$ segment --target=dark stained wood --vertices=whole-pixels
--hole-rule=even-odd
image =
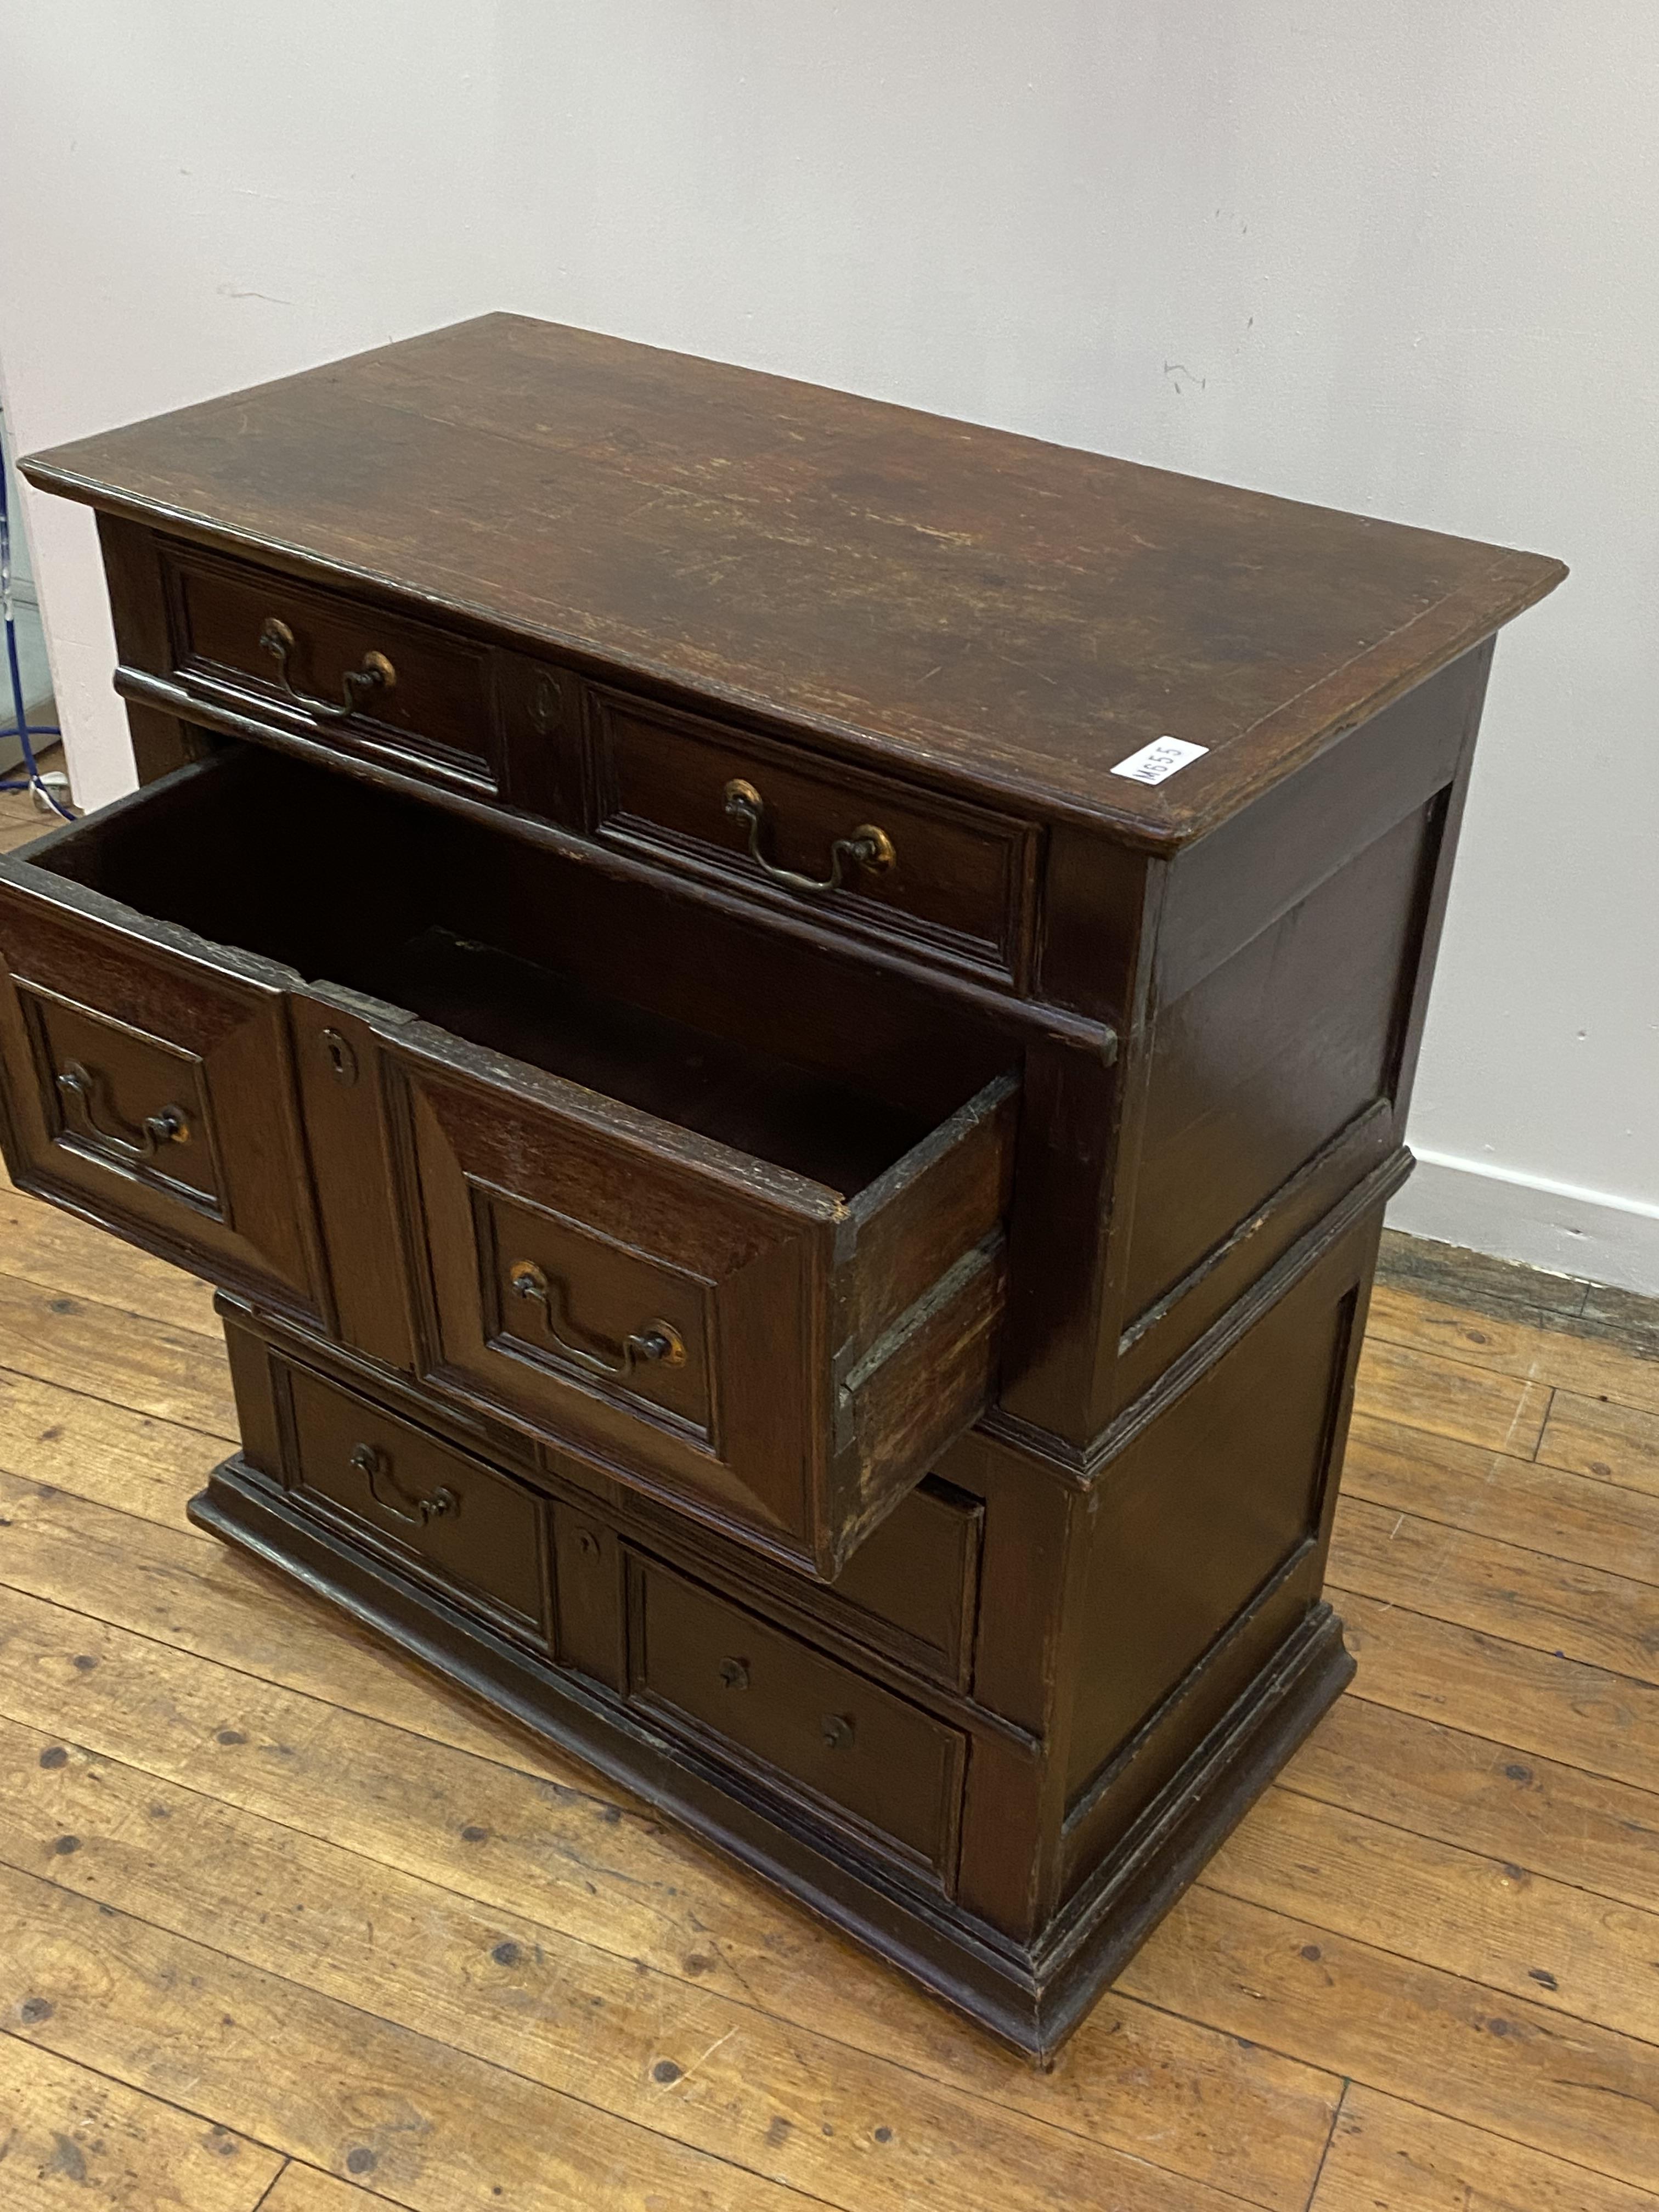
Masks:
[[[294,2057],[283,2107],[238,2105],[262,2069],[223,2040],[228,1958],[343,2001],[345,2043],[375,2017],[426,2036],[413,2058],[436,2142],[477,2144],[494,2181],[501,2100],[437,2076],[446,2046],[475,2054],[860,2212],[898,2212],[945,2186],[972,2203],[1103,2203],[1188,2212],[1212,2197],[1302,2212],[1339,2157],[1337,2067],[1419,2111],[1461,2114],[1467,2154],[1432,2172],[1394,2139],[1352,2187],[1440,2206],[1473,2191],[1578,2212],[1653,2171],[1651,1943],[1659,1814],[1651,1794],[1601,1774],[1651,1778],[1655,1692],[1474,1627],[1507,1565],[1460,1555],[1433,1583],[1438,1620],[1357,1597],[1366,1638],[1361,1674],[1128,1972],[1140,1996],[1108,1995],[1051,2072],[1024,2069],[758,1883],[436,1680],[177,1522],[222,1444],[136,1413],[151,1343],[98,1296],[184,1329],[206,1322],[209,1302],[173,1272],[25,1197],[3,1203],[6,1268],[37,1286],[69,1387],[0,1375],[0,1559],[4,1730],[0,1856],[51,1876],[8,1922],[14,1990],[57,2002],[33,2039],[200,2114],[312,2152],[410,2140],[394,2109],[388,2136],[313,2131],[332,2092],[307,2016],[266,2048]],[[1433,1362],[1377,1481],[1376,1420],[1356,1419],[1342,1485],[1380,1504],[1629,1576],[1654,1557],[1659,1505],[1621,1474],[1568,1474],[1438,1438]],[[1393,1238],[1384,1243],[1447,1304],[1467,1273],[1468,1329],[1501,1305],[1531,1339],[1540,1385],[1583,1384],[1576,1286]],[[974,1905],[969,1838],[977,1775],[1011,1881],[1040,1760],[981,1736],[970,1760],[956,1909]],[[952,1453],[987,1486],[1006,1468],[1014,1505],[1035,1502],[1020,1460],[977,1433]],[[1634,1414],[1652,1360],[1597,1347],[1607,1410]],[[206,1946],[122,1980],[136,1929],[100,1906]],[[704,1539],[673,1553],[683,1571],[752,1609],[752,1575],[710,1575]],[[911,1695],[798,1605],[793,1632]],[[42,1912],[68,1886],[85,1901],[84,1922],[41,1948]],[[691,2072],[665,2096],[651,2069],[665,2054]],[[194,1355],[200,1390],[221,1369],[205,1342]],[[14,1356],[46,1340],[24,1326],[7,1337]],[[802,2123],[774,2150],[775,2112]]]
[[[0,883],[0,1059],[8,1164],[16,1185],[101,1220],[189,1267],[204,1261],[215,1279],[260,1295],[280,1308],[322,1320],[326,1310],[295,1101],[281,993],[245,963],[205,970],[163,937],[136,942],[100,902],[35,870],[19,866],[15,878]]]
[[[424,1431],[365,1405],[302,1366],[282,1361],[275,1373],[284,1481],[307,1505],[373,1548],[456,1589],[470,1602],[544,1646],[550,1641],[541,1504],[533,1493],[448,1449]]]
[[[27,460],[30,481],[210,544],[267,546],[282,563],[386,592],[808,730],[833,753],[909,763],[1000,799],[1115,823],[1151,843],[1187,837],[1242,805],[1434,667],[1450,660],[1560,580],[1559,563],[1200,481],[561,326],[493,315]],[[1167,732],[1211,749],[1205,761],[1158,787],[1110,776],[1111,766]]]
[[[1131,1322],[1163,1297],[1322,1147],[1395,1086],[1401,975],[1414,971],[1421,886],[1437,856],[1443,811],[1432,805],[1409,815],[1182,996],[1160,1005],[1153,1039],[1125,1303]]]
[[[1214,969],[1341,871],[1386,829],[1424,806],[1455,781],[1479,721],[1491,656],[1489,649],[1470,653],[1421,684],[1261,804],[1241,812],[1224,829],[1191,847],[1172,873],[1158,945],[1157,993],[1160,1004],[1177,1001]]]
[[[838,1194],[805,1178],[724,1151],[566,1085],[506,1081],[400,1052],[391,1064],[406,1097],[402,1210],[422,1233],[423,1373],[483,1407],[603,1454],[619,1474],[811,1571],[828,1575],[988,1403],[1003,1292],[1000,1214],[1006,1188],[1006,1085],[996,1085],[951,1126],[954,1140],[979,1152],[975,1207],[947,1211],[947,1185],[926,1174],[880,1187],[891,1209],[913,1199],[933,1267],[908,1307],[890,1317],[879,1287],[860,1290],[866,1264]],[[906,1240],[897,1228],[870,1239],[876,1262]],[[534,1301],[517,1293],[526,1267],[539,1272],[544,1293]],[[668,1357],[638,1350],[666,1340]]]
[[[369,614],[347,597],[305,588],[258,568],[167,547],[161,565],[170,605],[173,670],[189,687],[242,706],[252,696],[258,713],[293,715],[302,730],[322,729],[330,742],[410,771],[496,795],[501,781],[491,707],[492,655],[475,642],[384,614]],[[280,664],[264,641],[270,623],[281,623],[293,640]],[[352,677],[359,678],[358,710],[343,720],[335,719],[352,692]],[[365,670],[381,680],[364,686]]]
[[[631,1561],[629,1703],[704,1738],[765,1781],[780,1773],[818,1802],[830,1827],[852,1820],[884,1851],[896,1851],[947,1888],[951,1886],[966,1745],[959,1734],[691,1582],[644,1560]]]
[[[164,665],[168,659],[169,611],[159,546],[152,533],[106,511],[96,516],[100,543],[118,654],[123,662],[143,667]],[[133,703],[127,708],[129,728],[140,784],[154,781],[210,750],[211,740],[199,727],[155,708]]]
[[[310,1224],[313,1190],[334,1289],[334,1333],[398,1366],[416,1366],[506,1415],[612,1452],[622,1468],[820,1574],[831,1571],[989,1401],[1005,1288],[1002,1248],[1018,1106],[1018,1079],[1000,1076],[931,1131],[925,1119],[776,1057],[769,999],[725,1000],[721,1036],[596,990],[586,932],[556,939],[541,890],[559,864],[509,846],[506,853],[411,811],[357,857],[312,840],[323,876],[301,914],[284,904],[283,819],[316,779],[276,761],[224,757],[145,792],[118,815],[76,829],[17,869],[21,896],[78,911],[107,888],[139,901],[123,938],[130,967],[188,979],[192,994],[161,1040],[118,1030],[22,987],[38,1038],[34,1091],[57,1112],[53,1073],[85,1062],[102,1086],[90,1108],[106,1127],[35,1142],[76,1162],[90,1207],[118,1224],[128,1187],[143,1193],[171,1248],[228,1288],[249,1288],[248,1262],[228,1217],[216,1121],[238,1097],[223,1074],[211,1096],[191,1049],[217,1034],[210,992],[252,992],[273,1026],[261,1120],[231,1135],[252,1195]],[[289,1093],[286,1000],[315,1167],[310,1183],[280,1164],[268,1127]],[[175,1107],[191,1135],[135,1162],[131,1131]],[[672,1334],[671,1358],[629,1359],[661,1325]],[[938,1096],[951,1064],[892,1081]],[[538,1304],[514,1292],[527,1265],[551,1286]],[[163,830],[190,842],[160,868]]]
[[[1082,1612],[1092,1628],[1072,1720],[1067,1795],[1073,1804],[1153,1712],[1174,1684],[1186,1686],[1215,1640],[1218,1625],[1235,1622],[1320,1534],[1328,1486],[1346,1435],[1346,1402],[1358,1346],[1353,1326],[1358,1277],[1376,1238],[1376,1215],[1288,1289],[1274,1305],[1094,1472],[1101,1492]]]
[[[739,884],[755,895],[798,902],[803,893],[766,875],[768,867],[821,882],[841,876],[833,888],[805,895],[838,928],[909,943],[940,958],[1024,981],[1036,837],[1030,826],[910,789],[896,781],[803,762],[798,750],[712,722],[596,690],[592,714],[596,830],[605,842]],[[868,826],[878,830],[891,849],[878,867],[836,860],[836,844],[857,837]],[[727,814],[724,794],[733,781],[746,783],[762,802],[752,858],[747,823]]]
[[[836,1579],[833,1617],[844,1627],[854,1625],[860,1612],[871,1616],[872,1632],[880,1636],[878,1623],[899,1631],[904,1641],[897,1647],[910,1667],[966,1688],[978,1612],[979,1569],[985,1510],[980,1500],[931,1477],[915,1490],[853,1554]]]
[[[294,990],[286,994],[296,1071],[339,1335],[391,1366],[413,1373],[418,1359],[404,1233],[395,1208],[388,1133],[378,1092],[381,1076],[374,1029],[352,1009]]]
[[[690,1825],[1034,2057],[1049,2057],[1315,1723],[1353,1670],[1322,1590],[1383,1206],[1409,1168],[1403,1125],[1496,628],[1559,580],[1555,562],[1188,480],[556,327],[496,316],[40,459],[31,474],[99,510],[143,791],[0,866],[0,1105],[19,1183],[221,1284],[242,1441],[193,1514]],[[1462,1434],[1536,1439],[1548,1407],[1503,1328],[1438,1359]],[[1389,1499],[1344,1518],[1349,1579],[1407,1574],[1380,1539]],[[1112,770],[1164,733],[1209,750],[1153,787]],[[1474,1543],[1422,1520],[1407,1547],[1446,1560]],[[1366,1356],[1373,1400],[1402,1355],[1379,1338]]]

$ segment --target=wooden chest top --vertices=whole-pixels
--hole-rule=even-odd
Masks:
[[[1347,729],[1539,599],[1565,574],[1557,561],[1247,491],[553,324],[495,314],[58,449],[26,465],[33,483],[208,544],[258,548],[299,572],[346,581],[810,735],[828,752],[905,765],[947,787],[1053,817],[1106,822],[1139,844],[1176,845],[1215,825]],[[1166,733],[1208,749],[1168,782],[1148,787],[1113,773],[1115,765]]]

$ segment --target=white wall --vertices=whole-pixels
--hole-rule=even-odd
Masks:
[[[0,228],[0,367],[21,447],[52,442],[498,305],[545,314],[1272,489],[1561,555],[1574,575],[1501,645],[1413,1122],[1427,1167],[1401,1204],[1407,1224],[1577,1272],[1659,1291],[1659,1014],[1655,988],[1659,464],[1651,362],[1659,346],[1659,8],[1640,0],[1223,0],[1155,9],[1128,0],[376,0],[240,9],[207,0],[61,0],[8,12],[0,46],[8,189]],[[36,497],[28,507],[79,791],[101,800],[131,774],[107,681],[112,651],[86,517]]]

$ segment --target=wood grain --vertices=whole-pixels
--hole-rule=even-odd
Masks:
[[[220,1450],[223,1355],[143,1262],[89,1298],[79,1231],[15,1200],[0,1297],[20,1321],[0,1386],[0,1906],[15,1936],[0,1952],[1,2063],[59,2070],[60,2100],[28,2106],[45,2156],[91,2112],[138,2174],[167,2172],[181,2208],[249,2212],[284,2158],[264,2212],[345,2212],[368,2191],[437,2212],[562,2192],[588,2204],[906,2206],[925,2194],[961,2211],[1074,2203],[1346,2212],[1642,2212],[1659,2154],[1652,1958],[1659,1955],[1659,1689],[1652,1685],[1653,1520],[1640,1358],[1482,1310],[1457,1323],[1396,1304],[1370,1338],[1334,1571],[1359,1679],[1046,2077],[1033,2074],[830,1934],[600,1783],[181,1523],[182,1504]],[[239,2197],[185,2195],[181,2128],[242,2144],[207,2175],[261,2184]],[[122,1331],[128,1303],[161,1328]]]
[[[240,1960],[450,2046],[853,2212],[905,2212],[918,2201],[962,2202],[951,2175],[971,2176],[973,2189],[1018,2212],[1055,2202],[1220,2208],[1224,2200],[1192,2179],[1177,2184],[1129,2157],[778,2021],[714,1990],[669,1989],[633,1961],[560,1938],[532,1920],[475,1905],[335,1846],[277,1827],[85,1753],[43,1768],[51,1743],[35,1731],[0,1729],[0,1861],[46,1869],[64,1886],[183,1936],[206,1919],[219,1948]],[[193,1868],[189,1893],[180,1893],[174,1867],[181,1853]]]
[[[115,1304],[45,1288],[15,1276],[0,1273],[0,1339],[9,1369],[40,1381],[109,1397],[112,1402],[233,1442],[236,1437],[235,1417],[221,1344],[192,1330],[149,1322],[135,1328],[129,1310]]]
[[[289,2161],[257,2212],[365,2212],[365,2191],[359,2185],[340,2181],[297,2161]]]
[[[1310,2212],[1653,2212],[1658,2197],[1373,2090],[1352,2084],[1346,2094]]]
[[[1550,1387],[1534,1378],[1515,1378],[1434,1352],[1396,1344],[1369,1330],[1356,1384],[1356,1409],[1361,1413],[1415,1425],[1493,1451],[1531,1458],[1549,1407]]]
[[[1199,2008],[1216,2025],[1281,2049],[1320,2049],[1329,2066],[1372,2087],[1642,2187],[1659,2165],[1659,2052],[1653,2047],[1364,1942],[1200,1885],[1189,1893],[1121,1977],[1121,1988],[1176,2009]]]
[[[1655,1464],[1652,1497],[1638,1495],[1639,1484],[1624,1487],[1601,1461],[1564,1474],[1557,1468],[1572,1466],[1571,1443],[1549,1449],[1552,1431],[1563,1438],[1562,1409],[1582,1402],[1556,1391],[1538,1451],[1541,1465],[1361,1413],[1352,1425],[1343,1472],[1343,1494],[1626,1577],[1659,1583],[1659,1419],[1618,1410],[1628,1422],[1650,1422]],[[1585,1474],[1603,1475],[1594,1485],[1574,1478]]]
[[[1659,1595],[1649,1582],[1638,1582],[1355,1499],[1345,1499],[1339,1508],[1331,1557],[1331,1576],[1346,1589],[1470,1626],[1567,1659],[1584,1662],[1650,1685],[1659,1679]]]
[[[550,1771],[549,1757],[531,1738],[484,1716],[462,1692],[442,1688],[427,1672],[313,1603],[308,1610],[311,1630],[297,1633],[293,1593],[274,1577],[188,1531],[163,1528],[0,1474],[0,1607],[14,1620],[28,1608],[25,1593],[62,1601],[86,1652],[100,1649],[100,1626],[107,1620],[142,1638],[209,1656],[221,1655],[252,1682],[289,1685],[307,1695],[377,1717],[417,1737],[449,1742],[487,1758],[540,1773]]]
[[[1557,1390],[1538,1449],[1540,1462],[1659,1498],[1659,1413],[1620,1403],[1612,1398]]]
[[[1378,1280],[1414,1289],[1437,1300],[1480,1310],[1491,1304],[1576,1317],[1583,1311],[1593,1286],[1583,1279],[1498,1259],[1467,1249],[1413,1237],[1401,1231],[1385,1229],[1379,1250]]]
[[[404,1874],[513,1921],[527,1960],[562,1936],[607,1954],[580,1986],[603,1997],[612,1960],[665,1978],[659,2016],[737,2002],[1053,2124],[1135,2150],[1158,2129],[1163,2161],[1199,2176],[1237,2177],[1243,2149],[1255,2202],[1292,2207],[1303,2200],[1327,2133],[1338,2086],[1328,2075],[1109,1996],[1046,2078],[960,2025],[814,1922],[726,1869],[677,1831],[600,1792],[578,1768],[542,1781],[429,1742],[416,1750],[404,1733],[64,1613],[35,1600],[0,1601],[0,1702],[9,1717],[63,1747],[88,1744],[150,1777],[376,1862],[389,1885]]]
[[[1646,1790],[1659,1773],[1659,1691],[1587,1663],[1558,1659],[1553,1652],[1516,1644],[1461,1623],[1440,1620],[1333,1586],[1344,1617],[1348,1645],[1360,1661],[1356,1696],[1461,1728]]]
[[[131,1248],[116,1258],[107,1233],[17,1193],[0,1165],[0,1246],[8,1274],[58,1292],[104,1303],[111,1302],[112,1284],[118,1281],[121,1308],[178,1329],[192,1330],[216,1342],[219,1335],[210,1286],[160,1260]]]
[[[13,2033],[159,2099],[210,2106],[233,2129],[328,2171],[356,2177],[416,2212],[466,2212],[498,2203],[577,2203],[601,2212],[641,2212],[658,2202],[697,2212],[784,2212],[793,2193],[629,2123],[379,2020],[369,2009],[327,1999],[67,1891],[42,1877],[0,1866],[0,1907],[11,1936],[0,1964],[0,2011]]]
[[[1342,1808],[1370,1814],[1419,1837],[1454,1844],[1645,1909],[1659,1898],[1659,1795],[1596,1776],[1559,1759],[1542,1757],[1349,1694],[1342,1699],[1282,1773],[1280,1784]]]
[[[224,1440],[136,1411],[105,1398],[40,1382],[0,1367],[0,1470],[35,1486],[46,1485],[154,1522],[179,1535],[198,1534],[184,1518],[185,1506],[224,1452]]]
[[[1521,1865],[1410,1833],[1395,1824],[1281,1790],[1270,1791],[1213,1861],[1203,1881],[1228,1895],[1317,1922],[1324,1928],[1584,2021],[1602,2022],[1636,2039],[1659,2042],[1659,1912],[1601,1897],[1577,1884],[1552,1881]]]
[[[1469,647],[1561,580],[1559,562],[1251,493],[524,317],[495,314],[64,447],[24,464],[29,480],[127,516],[161,509],[175,532],[293,549],[325,576],[397,578],[406,601],[602,658],[621,676],[665,678],[702,698],[788,717],[854,754],[919,763],[972,792],[1099,815],[1164,837],[1232,811],[1312,755],[1319,741]],[[1111,764],[1171,729],[1210,749],[1166,789],[1111,776]]]
[[[1378,1284],[1373,1297],[1367,1332],[1373,1340],[1398,1348],[1443,1356],[1466,1365],[1528,1382],[1547,1377],[1550,1384],[1593,1396],[1602,1395],[1632,1407],[1659,1412],[1659,1361],[1606,1340],[1551,1324],[1552,1317],[1542,1314],[1516,1317],[1469,1312],[1394,1284]]]
[[[283,2163],[279,2155],[192,2112],[135,2091],[9,2033],[0,2036],[0,2192],[10,2212],[73,2212],[94,2204],[111,2212],[255,2212]]]

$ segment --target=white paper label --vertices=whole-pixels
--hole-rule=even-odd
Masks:
[[[1205,754],[1209,748],[1165,734],[1115,765],[1110,772],[1149,785],[1157,785]]]

